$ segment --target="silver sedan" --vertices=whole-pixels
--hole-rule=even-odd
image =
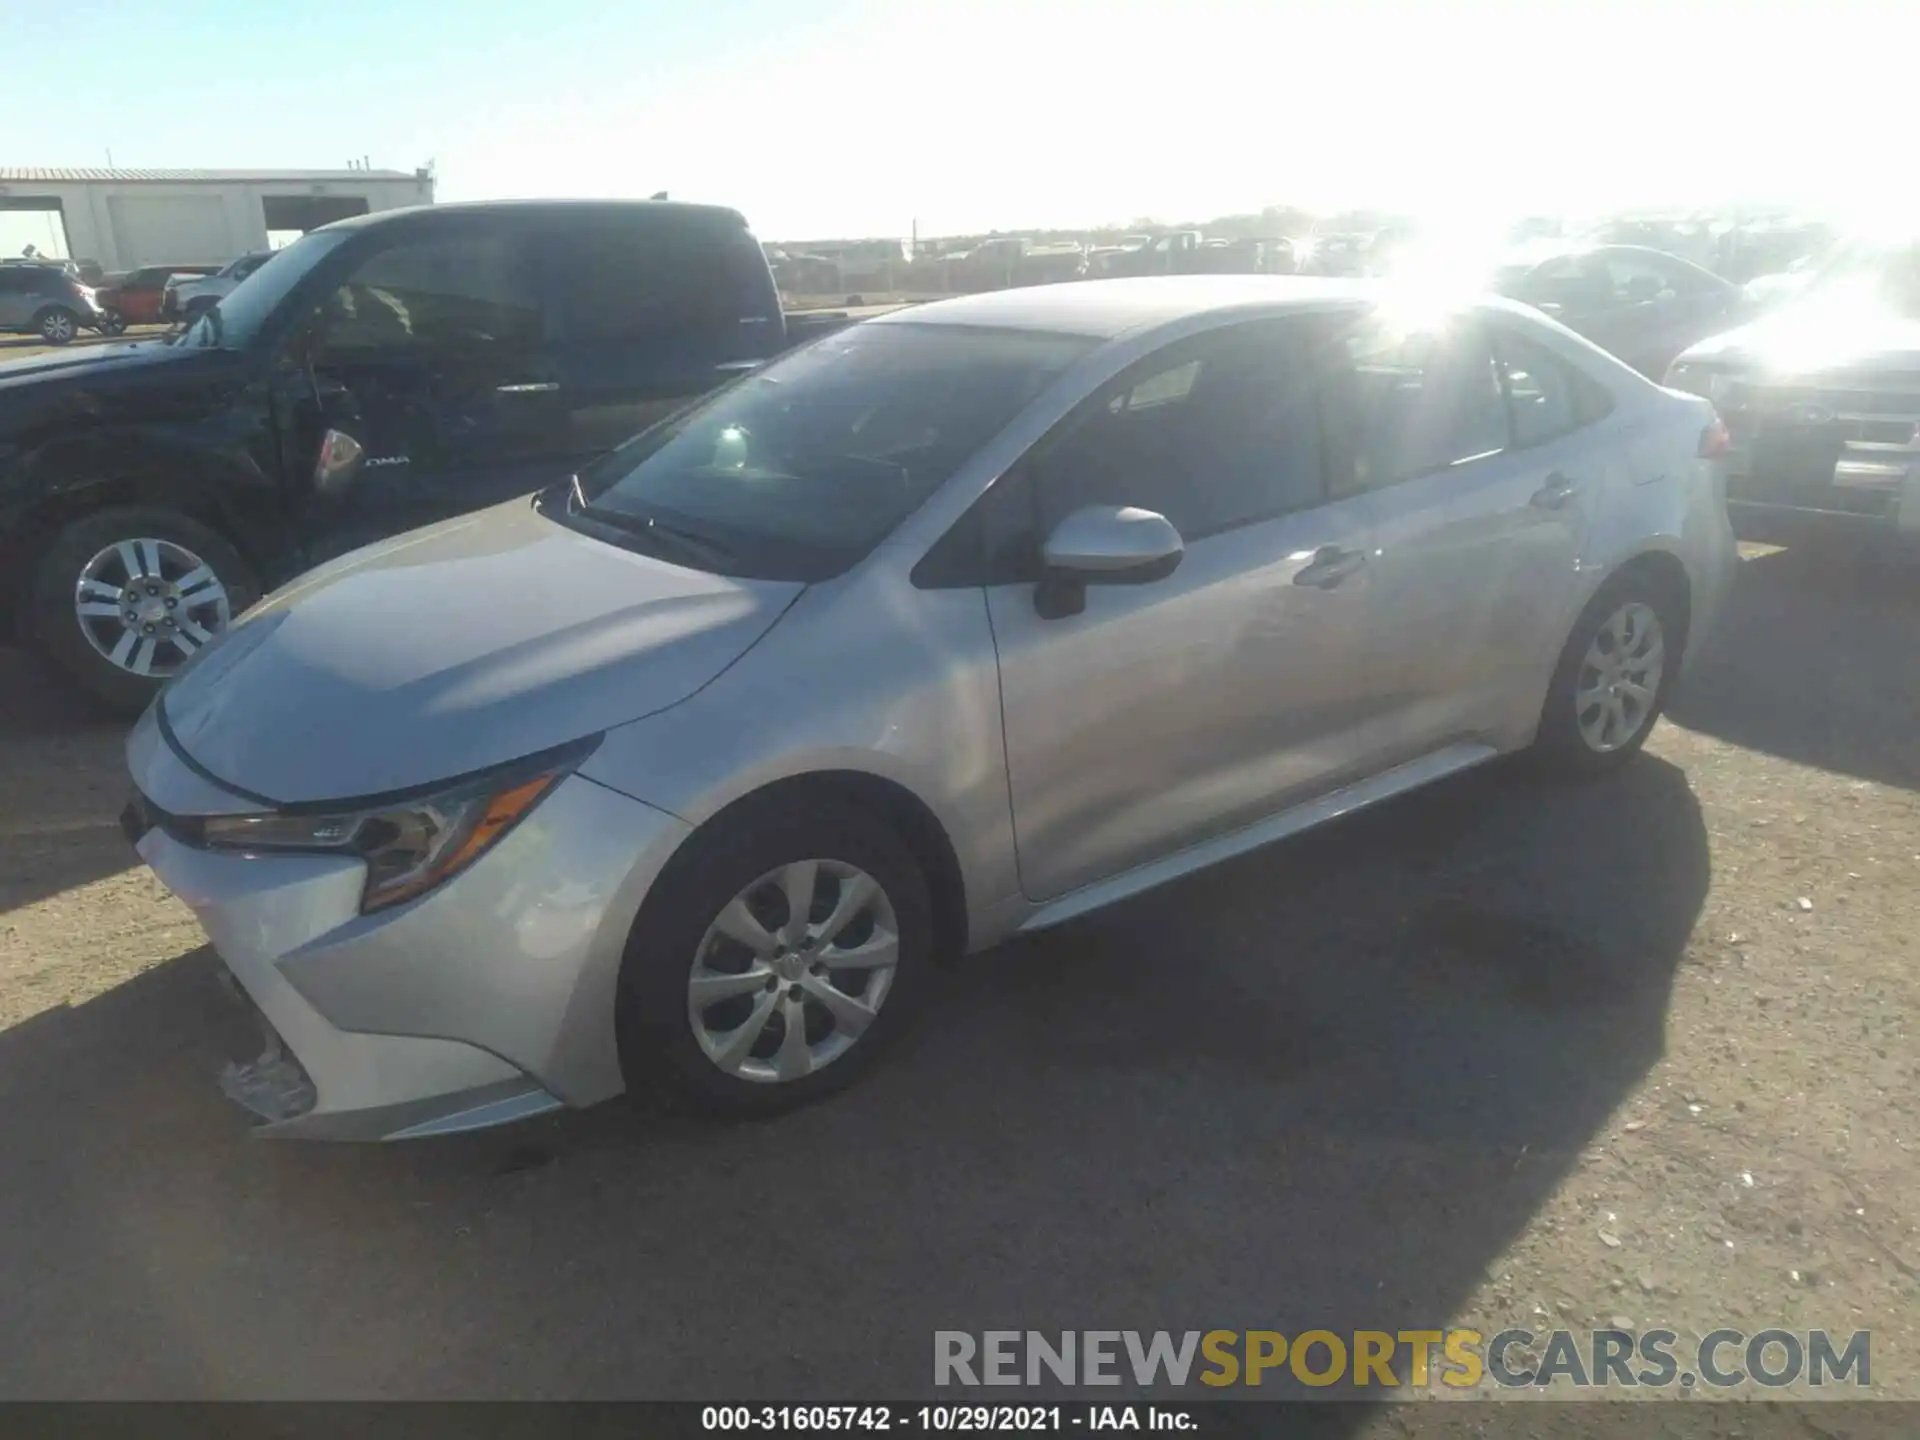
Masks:
[[[128,827],[148,865],[194,909],[263,1028],[264,1050],[223,1077],[268,1135],[395,1139],[489,1125],[646,1086],[734,1114],[778,1110],[846,1086],[909,1021],[936,961],[1069,919],[1262,844],[1513,751],[1573,774],[1600,776],[1637,752],[1721,606],[1736,560],[1714,458],[1726,440],[1708,401],[1659,388],[1535,312],[1492,299],[1443,309],[1357,282],[1206,276],[1088,283],[983,295],[907,310],[837,333],[742,380],[542,493],[347,555],[270,596],[182,670],[131,734]]]

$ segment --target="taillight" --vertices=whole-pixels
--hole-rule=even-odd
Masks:
[[[1732,447],[1731,435],[1723,421],[1716,416],[1700,437],[1698,452],[1699,457],[1705,459],[1716,459],[1725,456]]]

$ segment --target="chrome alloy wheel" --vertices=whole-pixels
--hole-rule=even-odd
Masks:
[[[230,618],[228,593],[212,569],[193,552],[171,541],[143,538],[123,540],[99,552],[85,565],[75,588],[75,610],[79,625],[94,649],[113,665],[132,674],[159,679],[171,675],[185,659],[228,625]]]
[[[62,345],[69,343],[75,336],[75,323],[73,317],[65,310],[54,310],[47,313],[40,324],[40,332],[43,338],[53,344]]]
[[[1664,634],[1657,612],[1643,602],[1624,603],[1599,627],[1583,659],[1574,690],[1575,715],[1582,739],[1596,753],[1610,753],[1633,741],[1649,723],[1664,671]]]
[[[844,1055],[873,1023],[894,982],[901,947],[893,905],[878,882],[861,869],[837,860],[798,860],[763,875],[742,889],[709,926],[695,954],[688,982],[688,1017],[701,1050],[725,1073],[750,1082],[781,1083],[801,1079]]]

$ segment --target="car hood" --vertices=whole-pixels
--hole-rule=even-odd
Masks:
[[[1801,300],[1761,319],[1691,347],[1682,358],[1689,362],[1702,362],[1792,374],[1806,374],[1826,370],[1871,370],[1920,375],[1920,323],[1879,305],[1849,303],[1815,297]]]
[[[135,341],[112,344],[97,344],[0,361],[0,390],[57,379],[81,382],[123,374],[132,369],[187,362],[211,352],[195,351],[154,341]]]
[[[571,531],[521,500],[379,543],[318,568],[272,595],[180,672],[157,702],[173,744],[212,779],[275,803],[333,801],[408,789],[484,769],[668,708],[701,689],[763,636],[805,587],[797,583],[741,580],[685,569]]]

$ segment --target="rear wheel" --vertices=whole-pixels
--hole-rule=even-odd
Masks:
[[[85,516],[63,528],[48,548],[34,579],[33,634],[40,650],[92,696],[116,710],[136,714],[165,680],[257,598],[258,586],[250,566],[221,535],[190,517],[160,508],[120,507]]]
[[[1534,747],[1536,756],[1553,770],[1578,775],[1603,774],[1626,762],[1642,748],[1664,708],[1685,640],[1684,605],[1657,576],[1637,571],[1618,576],[1601,589],[1576,621],[1549,687]]]
[[[79,317],[72,311],[59,306],[49,306],[37,314],[34,321],[34,328],[45,342],[52,345],[64,346],[74,340],[79,328]]]
[[[926,882],[908,848],[884,823],[862,811],[828,804],[723,816],[713,832],[696,837],[662,876],[630,942],[621,977],[617,1026],[622,1064],[632,1089],[654,1082],[703,1110],[736,1115],[768,1114],[791,1108],[849,1086],[906,1022],[932,962],[932,918]]]
[[[118,335],[124,333],[128,325],[126,317],[116,310],[109,310],[104,313],[99,329],[104,333],[110,335]]]

